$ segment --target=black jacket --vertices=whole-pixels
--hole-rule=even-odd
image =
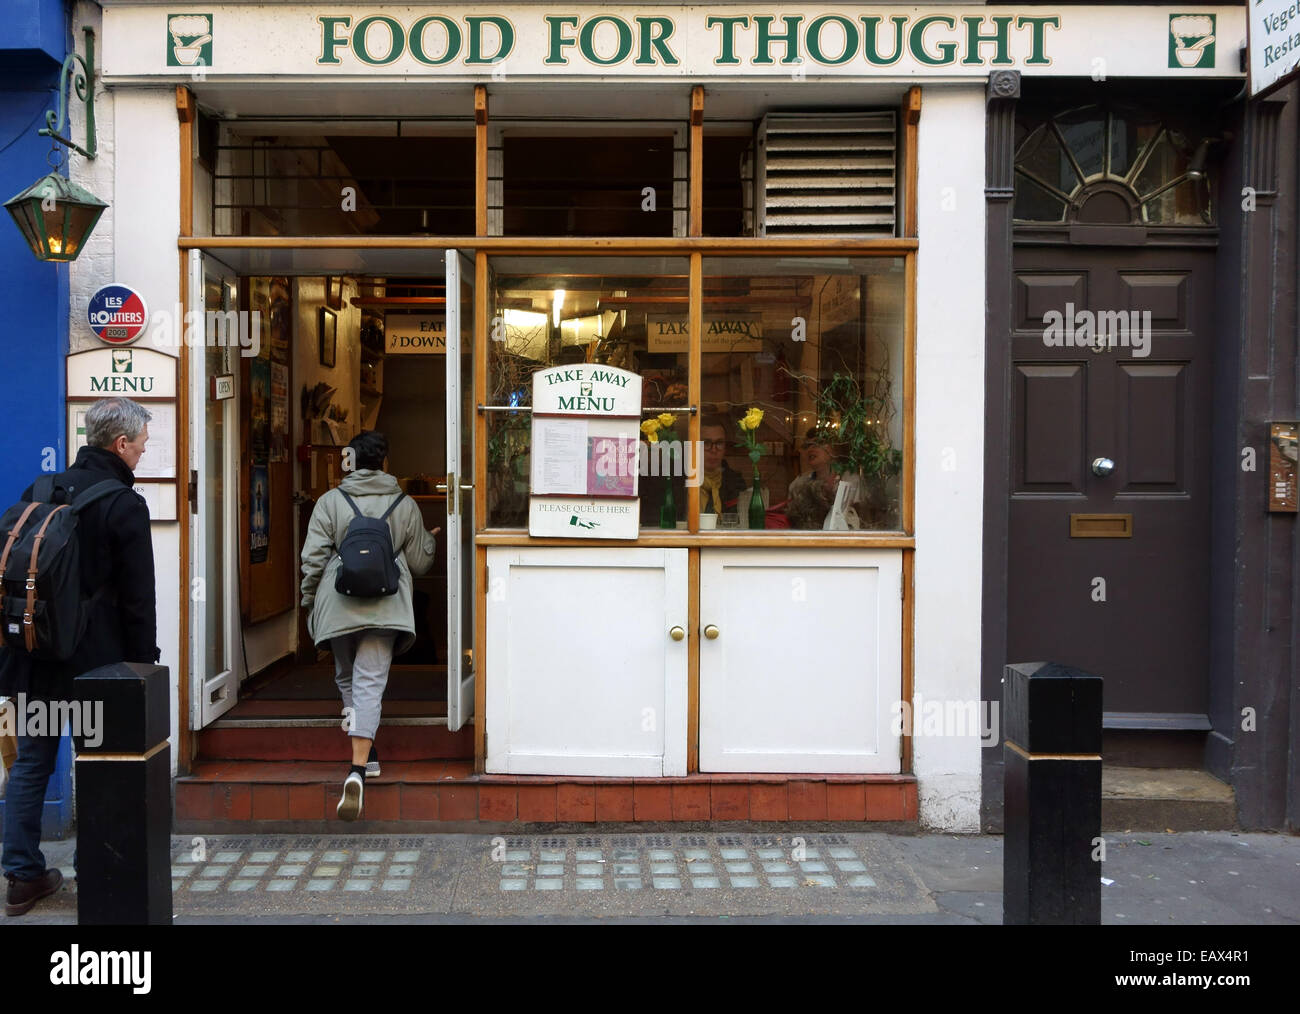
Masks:
[[[70,698],[73,678],[98,667],[120,661],[156,662],[160,654],[156,644],[155,574],[149,516],[146,502],[132,488],[135,476],[118,455],[100,448],[82,447],[70,469],[57,477],[54,498],[67,503],[75,494],[110,476],[125,484],[122,490],[91,503],[78,519],[79,558],[83,601],[91,598],[102,586],[110,585],[109,594],[101,595],[88,621],[86,634],[71,659],[61,662],[31,660],[26,654],[0,647],[0,694]],[[33,499],[33,486],[29,486],[20,497],[24,502]]]

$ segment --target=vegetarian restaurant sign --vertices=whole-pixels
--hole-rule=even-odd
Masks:
[[[161,5],[126,1],[104,9],[105,75],[109,82],[164,75],[253,79],[265,77],[435,77],[489,79],[580,77],[709,79],[743,77],[789,78],[983,76],[1002,67],[1026,73],[1083,76],[1238,76],[1237,53],[1246,36],[1245,12],[1240,5],[1146,6],[930,6],[833,4],[766,8],[735,4],[632,6],[578,3],[549,9],[544,5],[240,4]],[[1194,37],[1187,35],[1188,17],[1207,29]]]

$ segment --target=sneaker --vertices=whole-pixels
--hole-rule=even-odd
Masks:
[[[365,768],[366,778],[372,778],[378,777],[381,773],[380,764],[376,748],[372,744],[367,760]]]
[[[42,876],[33,880],[23,880],[9,875],[6,907],[5,912],[7,916],[19,916],[25,914],[40,900],[58,891],[64,881],[60,871],[56,868],[46,870]]]
[[[337,808],[337,814],[340,819],[349,822],[358,819],[362,811],[364,786],[363,779],[355,771],[350,773],[345,781],[341,798]]]

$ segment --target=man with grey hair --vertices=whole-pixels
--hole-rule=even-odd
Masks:
[[[73,678],[101,666],[121,662],[157,662],[154,564],[148,508],[143,498],[134,491],[134,471],[146,449],[150,413],[141,405],[126,398],[107,398],[92,404],[85,416],[88,445],[80,449],[70,470],[38,480],[23,493],[21,500],[71,503],[76,495],[109,478],[121,482],[121,489],[89,502],[78,514],[76,533],[79,545],[80,595],[89,615],[84,634],[71,657],[64,661],[37,660],[13,645],[0,648],[0,695],[57,702],[73,700]],[[6,915],[21,915],[61,887],[63,877],[57,868],[47,869],[40,848],[41,818],[47,782],[54,771],[61,729],[44,734],[19,736],[17,757],[8,776],[1,865],[8,882]]]

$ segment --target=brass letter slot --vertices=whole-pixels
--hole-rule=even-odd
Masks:
[[[1070,514],[1070,538],[1132,538],[1133,526],[1132,514]]]

